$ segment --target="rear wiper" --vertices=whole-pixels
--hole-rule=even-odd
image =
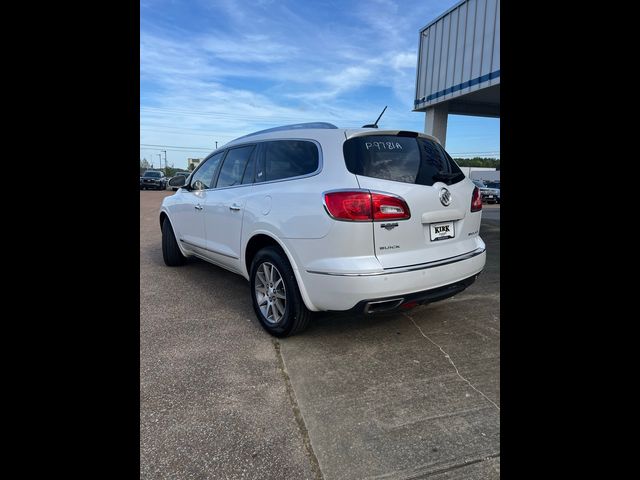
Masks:
[[[440,171],[433,175],[433,179],[436,180],[443,181],[445,182],[453,180],[453,179],[465,175],[461,172],[451,173]]]

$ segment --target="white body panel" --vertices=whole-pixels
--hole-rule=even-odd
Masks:
[[[208,255],[218,262],[234,270],[239,271],[238,265],[241,255],[241,238],[243,217],[247,200],[252,198],[253,185],[244,185],[236,187],[209,190],[204,204],[203,217]]]
[[[197,191],[189,192],[185,190],[179,190],[178,193],[171,197],[171,202],[166,202],[171,205],[170,216],[174,230],[181,233],[177,238],[182,247],[188,250],[197,248],[197,252],[204,251],[206,246],[204,222],[202,211],[195,208],[202,205],[206,199],[207,191]],[[168,208],[165,212],[169,213]]]
[[[471,193],[475,187],[468,178],[447,187],[453,195],[452,205],[445,208],[440,204],[438,194],[441,184],[430,187],[357,176],[347,171],[342,150],[346,137],[354,134],[354,130],[332,129],[314,129],[252,135],[227,144],[220,151],[233,146],[275,139],[310,139],[318,145],[320,152],[320,171],[303,177],[193,192],[181,187],[175,194],[164,199],[161,211],[168,216],[183,254],[194,255],[249,278],[245,258],[247,246],[254,235],[267,235],[280,245],[291,263],[305,304],[311,311],[348,310],[363,300],[417,292],[446,285],[475,275],[481,271],[485,263],[484,244],[478,235],[481,212],[470,213]],[[412,216],[390,231],[380,228],[380,222],[348,222],[335,220],[328,215],[323,204],[323,191],[359,188],[381,190],[403,197],[410,206]],[[428,243],[428,227],[431,222],[453,220],[456,226],[456,237],[433,245]],[[439,261],[475,251],[475,257],[439,266],[428,265],[407,272],[401,271],[402,267]],[[388,241],[400,245],[398,249],[382,252],[375,247]],[[384,133],[367,129],[372,134]]]
[[[407,203],[411,212],[411,218],[392,222],[374,222],[374,234],[376,249],[376,256],[384,268],[392,268],[434,261],[440,258],[447,258],[466,253],[476,248],[475,238],[479,232],[481,212],[470,213],[470,200],[474,186],[472,182],[465,180],[449,186],[439,182],[431,186],[410,184],[368,177],[358,176],[361,188],[393,193],[403,198]],[[453,220],[455,238],[431,242],[429,232],[430,223],[439,223]],[[439,193],[442,188],[447,188],[452,194],[451,204],[445,208],[440,202]],[[387,223],[398,223],[397,227],[390,230],[381,227]]]

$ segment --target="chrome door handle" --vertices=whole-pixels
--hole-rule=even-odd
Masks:
[[[197,204],[194,208],[197,210],[202,210],[203,208],[202,206],[198,204],[198,206]]]
[[[230,206],[229,207],[230,210],[234,211],[238,211],[242,208],[240,206],[234,203]]]

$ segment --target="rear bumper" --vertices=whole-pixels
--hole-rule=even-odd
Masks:
[[[314,310],[329,311],[364,311],[364,305],[373,301],[383,301],[387,299],[402,298],[404,303],[410,300],[415,301],[431,302],[447,298],[467,288],[484,267],[486,260],[486,252],[484,248],[472,255],[460,256],[460,260],[452,259],[443,263],[416,267],[408,271],[361,275],[335,275],[300,271],[304,287]]]
[[[357,303],[349,312],[356,314],[362,313],[369,314],[389,311],[397,309],[408,308],[421,304],[431,303],[449,298],[461,292],[474,283],[477,278],[480,274],[480,272],[470,277],[466,278],[454,283],[428,290],[406,294],[400,297],[396,296],[363,300]]]

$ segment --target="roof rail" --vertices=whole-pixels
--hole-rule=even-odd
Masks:
[[[233,141],[256,135],[273,132],[286,130],[301,129],[337,129],[338,127],[330,123],[324,122],[310,122],[308,123],[304,123],[294,124],[276,127],[271,128],[255,132],[237,138]]]

